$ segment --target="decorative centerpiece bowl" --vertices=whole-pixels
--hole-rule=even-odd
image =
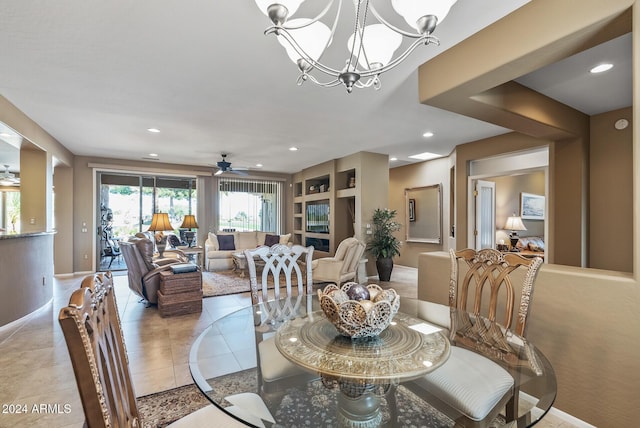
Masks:
[[[395,290],[391,289],[384,290],[376,284],[362,285],[352,282],[348,282],[339,287],[333,283],[318,291],[321,307],[327,317],[334,325],[339,333],[352,339],[376,336],[387,328],[398,310],[401,301]]]

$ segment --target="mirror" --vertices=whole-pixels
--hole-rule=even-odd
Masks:
[[[442,241],[442,209],[441,184],[438,184],[429,186],[405,189],[406,209],[406,241],[411,242],[434,243],[439,245]]]

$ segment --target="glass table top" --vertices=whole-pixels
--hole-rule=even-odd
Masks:
[[[316,296],[302,296],[257,304],[240,310],[221,318],[206,328],[192,345],[189,361],[191,373],[197,385],[211,402],[250,426],[280,427],[297,426],[454,426],[457,415],[442,411],[421,382],[425,373],[436,373],[454,348],[460,347],[482,356],[505,368],[514,379],[514,389],[519,392],[519,404],[514,426],[531,426],[546,414],[556,396],[556,380],[552,367],[544,355],[530,342],[470,314],[460,313],[446,306],[401,297],[401,305],[392,325],[376,338],[356,341],[341,336],[323,314]]]

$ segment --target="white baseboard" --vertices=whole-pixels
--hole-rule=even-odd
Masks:
[[[573,427],[582,428],[598,428],[590,424],[581,420],[576,417],[554,407],[551,407],[548,413],[556,418],[568,423]],[[537,402],[537,400],[531,396],[521,391],[520,392],[520,398],[525,401],[532,403]],[[538,417],[542,412],[542,410],[534,407],[531,412],[534,417]]]
[[[549,410],[549,414],[562,420],[562,421],[570,423],[573,426],[580,428],[597,428],[597,427],[581,420],[573,416],[554,407]]]

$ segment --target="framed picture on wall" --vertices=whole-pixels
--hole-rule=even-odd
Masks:
[[[410,199],[408,200],[409,220],[411,222],[415,222],[416,220],[415,200],[416,199]]]
[[[545,196],[539,195],[522,192],[520,200],[520,215],[522,219],[531,220],[545,220]]]

